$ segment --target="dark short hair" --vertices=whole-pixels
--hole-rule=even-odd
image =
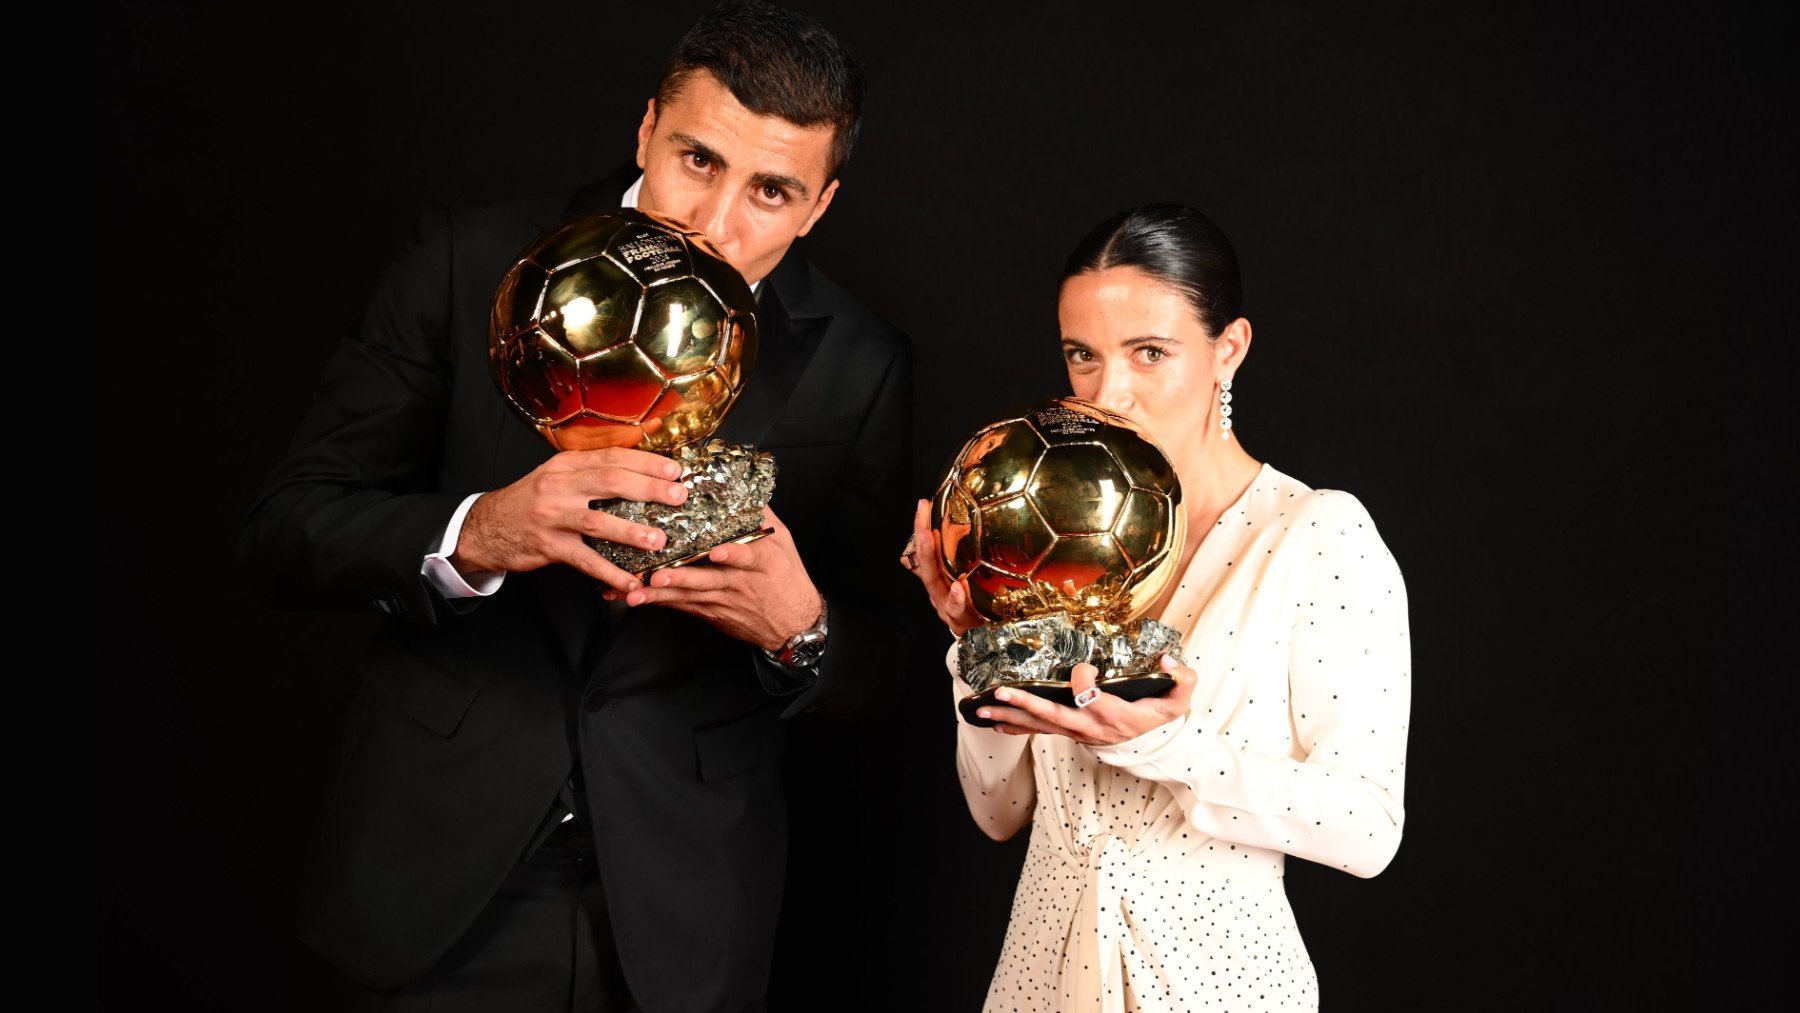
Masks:
[[[711,9],[681,38],[666,63],[655,95],[659,108],[672,101],[695,71],[708,71],[744,106],[758,115],[778,117],[801,127],[831,125],[834,135],[828,158],[826,182],[837,178],[849,157],[859,131],[863,88],[862,75],[846,48],[822,25],[811,18],[759,0],[729,0]]]
[[[1243,299],[1238,259],[1229,240],[1216,224],[1194,208],[1171,204],[1149,204],[1119,212],[1091,230],[1074,248],[1064,267],[1061,279],[1114,267],[1134,267],[1185,295],[1212,338],[1241,315]]]

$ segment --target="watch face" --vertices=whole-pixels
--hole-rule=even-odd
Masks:
[[[809,666],[817,662],[823,651],[824,643],[823,638],[807,640],[793,647],[789,653],[789,664],[795,666]]]

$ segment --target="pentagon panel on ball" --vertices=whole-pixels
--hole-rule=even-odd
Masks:
[[[1171,684],[1156,665],[1157,656],[1180,648],[1175,631],[1143,616],[1171,580],[1186,529],[1179,482],[1167,457],[1133,421],[1084,400],[1065,396],[1037,404],[981,427],[967,440],[947,470],[932,499],[932,524],[940,545],[936,563],[949,579],[965,581],[971,607],[987,622],[964,634],[958,648],[962,675],[977,692],[962,707],[966,719],[984,725],[973,713],[1000,687],[1010,685],[1067,703],[1069,671],[1080,661],[1096,664],[1105,691],[1132,698],[1166,692]]]
[[[680,462],[690,498],[682,507],[622,500],[595,500],[592,507],[660,528],[669,536],[664,549],[652,552],[590,538],[588,544],[634,575],[696,560],[714,545],[762,536],[762,510],[772,494],[775,467],[772,455],[711,439],[749,380],[758,340],[754,297],[744,279],[709,239],[678,221],[636,208],[582,215],[538,237],[519,254],[497,287],[489,324],[489,360],[495,383],[516,414],[561,452],[624,446],[664,454]]]
[[[561,451],[623,446],[666,452],[710,438],[741,391],[754,361],[757,339],[753,297],[743,279],[704,236],[672,220],[643,211],[625,209],[583,216],[542,236],[522,252],[500,283],[490,323],[490,363],[497,383],[517,413]]]

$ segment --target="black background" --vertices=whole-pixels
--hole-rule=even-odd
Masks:
[[[1238,246],[1256,341],[1236,388],[1244,447],[1309,484],[1353,491],[1372,512],[1408,580],[1415,657],[1406,839],[1389,870],[1367,882],[1292,860],[1288,883],[1328,1010],[1565,1007],[1747,998],[1779,958],[1755,918],[1787,914],[1774,826],[1788,802],[1771,737],[1783,714],[1772,690],[1794,671],[1777,644],[1786,553],[1781,374],[1764,357],[1790,341],[1790,191],[1778,182],[1794,123],[1770,96],[1788,75],[1775,27],[1726,11],[1622,14],[1552,5],[962,4],[806,5],[859,55],[871,84],[862,143],[807,255],[912,336],[918,367],[916,477],[922,495],[961,436],[1004,404],[1066,389],[1055,346],[1054,281],[1067,249],[1102,216],[1139,202],[1189,202],[1214,216]],[[237,522],[304,411],[318,370],[425,204],[574,188],[623,162],[664,54],[704,4],[511,3],[100,7],[95,16],[98,372],[96,514],[110,532],[96,555],[108,612],[97,653],[103,721],[98,988],[108,1009],[153,998],[183,1009],[315,1009],[319,966],[292,939],[287,912],[366,617],[275,613],[251,600],[231,558]],[[954,780],[950,700],[935,639],[919,647],[915,688],[877,728],[805,728],[794,751],[796,844],[776,1008],[976,1010],[999,948],[1024,839],[996,846],[973,830]]]

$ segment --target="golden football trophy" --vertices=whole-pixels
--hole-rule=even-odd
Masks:
[[[666,454],[681,464],[689,498],[679,506],[616,499],[591,501],[590,507],[665,531],[666,547],[654,552],[592,538],[585,541],[609,560],[641,579],[655,569],[700,560],[715,545],[765,536],[762,513],[773,492],[776,465],[771,454],[710,439],[747,382],[758,342],[754,298],[743,278],[705,236],[671,219],[640,209],[589,213],[542,235],[521,252],[496,289],[489,325],[490,366],[496,383],[516,413],[559,450],[632,447]]]
[[[1174,686],[1157,663],[1161,653],[1180,655],[1180,634],[1158,621],[1140,618],[1157,600],[1177,568],[1186,526],[1178,478],[1168,458],[1133,421],[1082,399],[1065,397],[1043,402],[977,429],[953,460],[932,500],[932,522],[941,550],[936,561],[949,581],[965,579],[969,604],[986,622],[965,632],[957,645],[961,676],[976,692],[961,704],[962,716],[973,725],[992,725],[975,714],[1001,688],[1015,688],[1066,704],[1071,702],[1070,673],[1076,664],[1087,662],[1099,668],[1096,685],[1127,700],[1160,695]]]

